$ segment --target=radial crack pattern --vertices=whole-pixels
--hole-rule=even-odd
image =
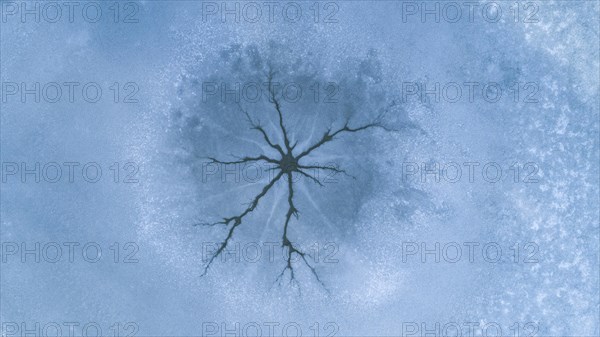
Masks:
[[[225,217],[220,221],[213,223],[202,223],[209,226],[222,225],[229,227],[227,235],[207,262],[202,275],[204,276],[216,258],[221,255],[234,235],[235,229],[241,225],[247,215],[254,211],[258,206],[260,201],[272,188],[281,179],[287,180],[287,196],[288,206],[283,227],[281,246],[284,250],[286,263],[283,269],[275,281],[281,283],[287,272],[289,275],[289,282],[297,284],[293,256],[297,255],[321,286],[327,290],[324,283],[319,276],[315,268],[309,261],[311,255],[303,251],[292,242],[289,237],[289,228],[292,217],[299,218],[299,212],[294,203],[294,174],[304,176],[322,187],[323,183],[316,177],[306,171],[312,169],[327,170],[355,178],[342,169],[332,166],[304,165],[300,164],[300,160],[326,144],[332,142],[344,134],[356,133],[365,130],[376,128],[380,128],[387,131],[393,131],[381,124],[381,118],[395,103],[391,104],[380,116],[370,123],[353,128],[347,120],[342,127],[334,131],[330,127],[318,141],[296,154],[294,150],[298,142],[290,143],[289,132],[285,125],[282,107],[275,93],[273,86],[273,80],[274,72],[270,69],[266,76],[268,81],[269,100],[278,116],[279,135],[283,141],[283,146],[273,140],[262,126],[259,121],[254,121],[246,110],[239,103],[238,106],[250,125],[250,129],[259,132],[267,146],[277,151],[279,158],[273,158],[266,155],[251,157],[245,156],[233,161],[222,161],[211,157],[207,158],[214,163],[223,164],[242,164],[251,162],[264,161],[276,165],[268,170],[278,171],[274,178],[252,199],[247,208],[236,215]]]

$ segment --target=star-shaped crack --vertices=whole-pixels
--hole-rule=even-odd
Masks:
[[[259,203],[278,181],[285,177],[287,181],[288,195],[287,199],[288,207],[283,228],[282,247],[285,251],[286,265],[275,280],[281,282],[286,272],[289,271],[291,283],[296,281],[292,257],[295,253],[304,263],[318,282],[327,290],[324,283],[319,276],[313,265],[311,265],[308,258],[312,256],[298,247],[289,239],[288,231],[292,215],[297,219],[299,212],[294,203],[294,187],[293,174],[299,174],[311,180],[323,188],[323,183],[316,177],[307,171],[312,169],[331,171],[354,178],[344,170],[333,166],[303,165],[301,160],[326,144],[333,141],[342,134],[355,133],[374,128],[378,128],[388,131],[395,131],[384,126],[381,122],[383,116],[395,103],[391,103],[373,122],[356,127],[350,127],[348,119],[342,127],[335,130],[329,127],[319,140],[301,152],[294,151],[299,142],[290,143],[289,130],[285,127],[283,114],[281,105],[275,94],[273,86],[273,71],[269,70],[267,77],[269,99],[277,113],[279,128],[283,141],[283,146],[272,140],[261,124],[254,121],[243,107],[238,104],[239,109],[243,112],[252,129],[261,135],[265,143],[279,154],[279,158],[272,158],[265,155],[241,157],[234,161],[222,161],[212,157],[207,158],[213,163],[226,165],[231,164],[242,164],[256,162],[266,162],[274,165],[271,170],[279,171],[274,177],[252,200],[246,209],[236,215],[225,217],[220,221],[212,223],[202,223],[207,226],[222,225],[229,227],[227,235],[210,258],[205,266],[202,276],[206,275],[213,262],[225,249],[232,238],[237,227],[241,225],[246,217],[256,209]]]

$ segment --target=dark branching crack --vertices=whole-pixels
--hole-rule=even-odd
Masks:
[[[279,171],[271,181],[252,199],[247,208],[238,214],[230,217],[224,217],[221,221],[201,224],[207,226],[224,225],[229,227],[227,235],[210,258],[205,266],[202,276],[206,275],[213,262],[224,250],[233,236],[235,229],[241,225],[245,217],[254,211],[263,197],[270,191],[274,184],[283,178],[287,178],[288,198],[288,208],[285,218],[281,247],[285,249],[286,264],[275,281],[281,283],[285,275],[289,271],[290,283],[297,283],[292,257],[295,253],[304,263],[318,282],[328,291],[325,285],[319,276],[314,266],[310,264],[308,259],[311,255],[303,251],[290,240],[288,234],[289,225],[292,217],[298,218],[299,212],[294,203],[294,189],[293,174],[299,174],[311,180],[323,188],[323,183],[316,177],[306,171],[312,169],[317,169],[332,171],[356,179],[344,170],[335,167],[314,165],[301,165],[300,160],[326,144],[335,140],[338,136],[348,133],[354,133],[373,128],[378,128],[388,131],[396,131],[381,124],[382,117],[395,103],[390,104],[387,109],[372,122],[358,127],[350,127],[348,119],[341,128],[333,130],[330,126],[318,141],[300,153],[295,154],[294,150],[298,142],[290,143],[289,133],[285,125],[281,105],[275,95],[272,83],[274,73],[270,70],[267,75],[270,100],[277,112],[280,132],[283,139],[283,146],[272,140],[259,121],[255,122],[239,103],[238,108],[243,112],[252,130],[256,130],[260,134],[267,145],[278,152],[280,158],[272,158],[265,155],[261,155],[254,157],[240,157],[233,161],[222,161],[211,157],[207,158],[213,163],[222,164],[240,164],[263,161],[274,164],[273,170]]]

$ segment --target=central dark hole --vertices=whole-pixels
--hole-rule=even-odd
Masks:
[[[289,153],[282,157],[279,164],[282,171],[286,173],[288,173],[292,172],[296,170],[298,165],[296,158],[295,158]]]

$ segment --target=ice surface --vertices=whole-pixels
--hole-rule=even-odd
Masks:
[[[105,12],[99,22],[90,24],[77,15],[72,23],[65,14],[56,24],[8,14],[7,2],[2,2],[4,19],[0,25],[2,97],[8,92],[5,83],[96,82],[103,88],[103,98],[94,104],[75,96],[75,102],[34,103],[31,94],[23,104],[19,95],[7,96],[1,107],[1,151],[3,179],[10,163],[98,163],[104,171],[101,181],[89,184],[78,176],[70,184],[65,168],[58,184],[7,175],[1,186],[1,319],[6,336],[14,324],[32,326],[57,322],[67,336],[66,322],[78,322],[77,335],[86,323],[97,322],[104,335],[115,335],[114,323],[121,323],[119,335],[131,334],[133,322],[136,336],[226,336],[225,327],[242,326],[234,335],[256,334],[250,325],[257,323],[267,337],[269,322],[278,322],[274,335],[295,335],[293,327],[283,331],[285,324],[301,326],[302,335],[373,336],[409,335],[413,322],[420,327],[414,335],[425,336],[422,327],[477,324],[490,327],[487,336],[497,335],[497,325],[505,336],[600,336],[599,235],[599,3],[591,1],[517,2],[519,17],[515,20],[514,3],[501,1],[502,17],[498,22],[486,22],[479,12],[488,2],[479,2],[473,22],[468,19],[467,5],[461,2],[464,17],[454,24],[418,14],[405,17],[407,5],[422,6],[423,2],[363,1],[317,3],[321,13],[315,23],[313,2],[297,2],[304,16],[294,24],[280,18],[235,22],[234,17],[205,16],[208,2],[192,1],[135,1],[137,23],[123,23],[123,18],[131,9],[120,3],[120,22],[115,24],[110,4],[99,2]],[[202,84],[262,81],[267,60],[278,70],[279,81],[297,83],[307,92],[313,83],[334,82],[339,90],[335,104],[311,103],[312,95],[283,105],[286,122],[301,150],[320,138],[327,126],[339,127],[347,117],[355,126],[372,120],[396,101],[382,121],[399,132],[372,130],[343,137],[323,147],[311,160],[339,165],[355,177],[336,176],[338,181],[322,187],[301,180],[294,197],[301,214],[290,223],[291,238],[307,250],[318,243],[320,257],[331,253],[337,263],[315,263],[329,295],[302,263],[296,269],[299,286],[273,283],[285,264],[279,255],[272,261],[215,263],[204,277],[203,244],[222,242],[227,228],[195,226],[198,222],[219,220],[242,210],[264,185],[214,178],[203,181],[203,164],[208,156],[230,161],[235,155],[275,154],[248,125],[235,104],[212,97],[202,101]],[[234,244],[280,242],[287,203],[287,185],[278,183],[235,233]],[[498,263],[462,257],[458,263],[420,261],[420,255],[402,255],[407,242],[434,244],[463,243],[496,243],[504,250]],[[501,100],[491,103],[479,97],[452,102],[447,99],[425,102],[413,95],[404,100],[402,87],[408,82],[449,84],[496,83],[505,90]],[[34,247],[35,243],[95,242],[102,247],[102,260],[93,264],[77,256],[69,263],[66,248],[57,264],[6,254],[12,243]],[[404,175],[407,163],[451,163],[463,166],[463,177],[455,183]],[[464,163],[497,163],[507,175],[496,184],[483,180],[480,171],[470,183]],[[279,130],[271,102],[243,105],[274,136]],[[139,87],[135,103],[115,103],[109,86],[120,82],[121,102],[129,91],[122,86],[130,81]],[[137,183],[125,183],[127,161],[135,164]],[[119,162],[120,183],[114,183],[111,165]],[[135,246],[135,263],[122,263]],[[515,162],[520,169],[517,183],[510,168]],[[120,249],[119,263],[113,262],[115,242]],[[511,87],[517,82],[520,91],[516,102]],[[335,9],[335,22],[322,22]],[[515,243],[520,249],[516,264],[513,259]],[[229,8],[247,3],[229,1]]]

